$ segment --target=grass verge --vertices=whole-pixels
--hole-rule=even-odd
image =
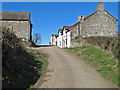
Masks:
[[[90,46],[75,47],[73,48],[66,48],[76,54],[78,56],[80,56],[84,59],[82,60],[86,60],[95,67],[97,71],[101,73],[102,76],[106,79],[110,81],[115,85],[118,86],[118,62],[117,58],[116,58],[111,54],[107,53],[103,50],[102,50],[90,45]]]
[[[41,76],[45,70],[45,69],[47,65],[47,61],[44,55],[43,55],[39,53],[34,50],[30,49],[26,49],[26,50],[28,53],[33,55],[34,60],[38,62],[35,68],[36,70],[36,72],[37,70],[40,75]],[[26,90],[31,90],[33,87],[33,85],[32,85]]]

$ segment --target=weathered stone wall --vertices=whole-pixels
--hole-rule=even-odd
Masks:
[[[76,42],[76,38],[78,35],[78,26],[76,26],[76,27],[72,29],[70,34],[71,40],[71,44],[70,42],[71,46],[77,46]]]
[[[98,12],[86,20],[81,24],[82,28],[82,33],[83,31],[82,35],[85,36],[116,36],[116,22],[114,18],[113,20],[113,17],[108,14],[104,11],[98,11]]]
[[[78,26],[77,26],[71,30],[71,38],[74,39],[78,34]]]
[[[107,36],[111,37],[116,36],[117,32],[116,34],[116,20],[114,18],[104,11],[99,11],[84,21],[83,22],[82,21],[80,25],[75,27],[75,29],[74,27],[72,31],[71,29],[71,47],[80,46],[82,41],[79,40],[81,40],[78,33],[79,32],[78,29],[79,26],[80,32],[80,36],[83,37],[98,36]]]
[[[15,33],[17,37],[21,38],[22,40],[29,41],[28,38],[29,40],[30,34],[29,36],[30,32],[30,29],[29,31],[30,27],[29,21],[2,21],[2,26],[5,27],[10,28],[10,30],[11,30]],[[0,22],[1,22],[1,21],[0,20]]]

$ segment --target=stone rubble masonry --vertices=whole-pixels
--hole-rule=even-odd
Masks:
[[[98,12],[86,20],[81,24],[82,28],[82,33],[81,31],[82,35],[83,36],[116,36],[116,20],[111,16],[104,11],[98,11]]]
[[[4,27],[9,28],[9,30],[13,31],[16,35],[17,37],[22,39],[24,41],[30,42],[32,39],[32,35],[31,34],[32,30],[32,26],[30,16],[30,12],[15,12],[1,11],[0,14],[1,15],[3,16],[0,18],[0,23],[2,23],[2,26],[0,27]]]
[[[12,30],[16,35],[17,36],[23,40],[24,41],[30,41],[28,40],[29,38],[29,21],[9,21],[5,20],[7,21],[2,21],[2,26],[5,27],[10,28],[10,30]]]
[[[78,32],[79,31],[78,28],[79,27],[80,31],[80,36],[83,37],[98,36],[108,36],[113,37],[117,35],[116,28],[116,19],[115,19],[104,10],[101,10],[99,11],[87,19],[82,22],[77,26],[71,30],[71,45],[73,46],[77,46],[81,45],[79,44],[80,42],[78,38],[75,38],[79,35]]]

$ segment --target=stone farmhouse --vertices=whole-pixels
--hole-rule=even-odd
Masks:
[[[117,19],[105,10],[105,6],[104,3],[99,3],[101,2],[97,3],[97,11],[96,11],[88,16],[84,18],[84,16],[83,15],[79,16],[78,17],[78,22],[71,26],[63,26],[63,29],[59,29],[58,36],[56,37],[57,41],[57,46],[61,47],[62,48],[68,47],[69,49],[69,47],[78,46],[80,45],[80,42],[78,42],[80,38],[84,37],[97,36],[104,36],[113,37],[117,35],[116,28],[117,30],[116,25]]]
[[[20,38],[24,41],[27,41],[28,42],[32,40],[31,31],[32,33],[32,26],[30,18],[30,12],[12,12],[2,11],[4,12],[0,12],[0,15],[2,15],[2,18],[0,18],[0,22],[2,22],[2,27],[4,27],[8,28],[13,31],[16,35],[16,36]]]

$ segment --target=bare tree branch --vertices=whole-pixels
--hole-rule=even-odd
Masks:
[[[33,37],[34,43],[36,44],[37,43],[41,43],[41,35],[39,33],[35,33]]]

